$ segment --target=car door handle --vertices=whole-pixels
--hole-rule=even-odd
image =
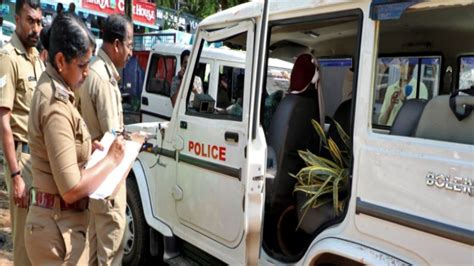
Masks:
[[[225,140],[227,141],[231,141],[231,140],[236,143],[238,143],[239,138],[239,134],[235,132],[225,132]]]
[[[148,98],[146,97],[142,97],[141,102],[142,104],[148,106],[149,102],[148,104]]]

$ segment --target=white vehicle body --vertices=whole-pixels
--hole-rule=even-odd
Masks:
[[[188,66],[190,70],[208,58],[201,47],[203,42],[226,41],[245,47],[245,74],[242,115],[238,119],[196,112],[189,107],[189,97],[195,71],[187,71],[169,121],[159,123],[155,120],[127,126],[130,131],[144,131],[156,137],[148,140],[155,150],[140,152],[127,182],[133,185],[128,205],[138,201],[143,209],[142,218],[136,215],[138,209],[130,207],[135,224],[144,217],[151,230],[166,239],[151,240],[152,251],[169,259],[179,253],[188,255],[183,249],[172,245],[174,239],[204,252],[223,263],[232,265],[255,264],[279,264],[314,265],[320,263],[386,265],[474,265],[474,144],[448,139],[443,140],[415,135],[401,136],[392,133],[393,127],[377,122],[384,97],[380,89],[390,90],[383,77],[390,76],[393,59],[415,61],[419,79],[429,88],[428,103],[439,94],[448,94],[458,82],[448,83],[448,76],[457,77],[459,56],[474,53],[474,2],[470,0],[432,1],[413,3],[397,18],[388,21],[382,18],[391,12],[379,12],[372,1],[270,0],[267,12],[263,3],[251,2],[212,15],[200,23]],[[266,201],[267,185],[276,170],[267,163],[273,159],[267,133],[261,122],[263,86],[269,57],[290,61],[303,52],[310,52],[319,59],[329,57],[352,58],[353,79],[350,118],[353,156],[349,197],[343,216],[328,221],[303,239],[288,227],[290,238],[283,238],[279,228],[268,229],[267,222],[281,225],[281,219],[266,216],[272,210]],[[322,70],[323,94],[329,103],[340,87],[327,82],[331,76]],[[460,129],[464,135],[474,131],[471,114],[466,127]],[[335,110],[327,107],[324,113],[329,116],[335,115]],[[430,121],[440,128],[449,121]],[[382,60],[385,56],[391,58],[389,64]],[[302,242],[302,248],[292,250]],[[338,95],[337,105],[343,101]],[[155,107],[169,109],[168,105]],[[421,85],[417,85],[419,98]]]
[[[12,35],[15,30],[16,26],[14,23],[7,21],[4,20],[2,26],[0,26],[0,47],[4,45],[10,41]]]
[[[159,43],[153,47],[150,53],[144,84],[142,92],[141,118],[143,122],[162,121],[169,121],[172,115],[173,109],[169,93],[161,91],[153,86],[163,86],[164,81],[170,89],[173,78],[179,72],[181,67],[180,58],[181,53],[186,49],[191,50],[191,46],[180,44]],[[245,53],[222,48],[204,48],[202,55],[204,63],[208,64],[207,68],[205,71],[206,76],[202,77],[203,82],[206,83],[210,90],[208,94],[216,100],[217,94],[217,87],[219,69],[225,66],[239,68],[244,68]],[[292,64],[278,59],[271,59],[269,66],[269,71],[278,72],[284,71],[291,72]],[[153,83],[153,75],[162,69],[166,69],[170,70],[171,74],[167,73],[162,76],[160,81]],[[166,67],[159,65],[156,69],[155,73],[152,66],[163,57],[167,58],[165,63],[171,63],[171,65]]]

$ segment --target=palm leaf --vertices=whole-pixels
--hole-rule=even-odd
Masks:
[[[339,166],[333,162],[323,157],[318,156],[307,150],[308,151],[298,151],[298,153],[303,160],[304,160],[307,165],[321,165],[326,167],[339,168]]]
[[[320,139],[324,144],[326,147],[327,145],[327,139],[323,128],[322,127],[316,120],[312,119],[311,122],[317,133]]]
[[[336,126],[337,131],[344,144],[347,149],[350,149],[351,147],[351,139],[350,137],[345,131],[339,123],[335,120],[333,120],[333,121]]]
[[[335,160],[336,164],[341,167],[345,166],[343,164],[342,155],[339,148],[335,142],[330,138],[328,142],[329,146],[329,151],[333,159]]]

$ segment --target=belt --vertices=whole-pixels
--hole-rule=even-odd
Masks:
[[[31,200],[30,204],[34,206],[42,207],[43,208],[54,209],[55,204],[55,200],[60,200],[60,207],[62,211],[71,210],[75,210],[82,211],[88,209],[88,204],[89,198],[87,197],[77,201],[71,204],[66,203],[58,194],[54,194],[43,192],[32,190],[31,193]]]
[[[15,149],[17,149],[20,144],[21,147],[20,148],[22,153],[25,153],[30,154],[30,149],[28,143],[20,141],[16,141],[14,142],[15,146]]]

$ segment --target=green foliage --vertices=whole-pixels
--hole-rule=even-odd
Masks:
[[[312,124],[320,138],[322,147],[329,151],[332,160],[316,155],[309,151],[298,151],[299,156],[304,160],[306,167],[302,168],[296,175],[291,175],[297,179],[294,191],[299,191],[305,193],[309,199],[302,205],[303,215],[298,226],[299,227],[305,215],[310,208],[317,208],[325,204],[332,202],[336,215],[340,215],[344,208],[347,198],[339,199],[341,193],[347,195],[347,191],[349,182],[349,166],[351,158],[351,141],[348,135],[336,121],[334,121],[339,135],[343,143],[339,148],[335,141],[327,136],[318,121],[312,120]]]
[[[200,18],[204,18],[215,13],[219,11],[220,7],[223,10],[249,1],[243,0],[184,0],[180,0],[180,10],[177,12],[185,12],[193,15]],[[157,7],[163,7],[175,9],[178,0],[156,0]]]

